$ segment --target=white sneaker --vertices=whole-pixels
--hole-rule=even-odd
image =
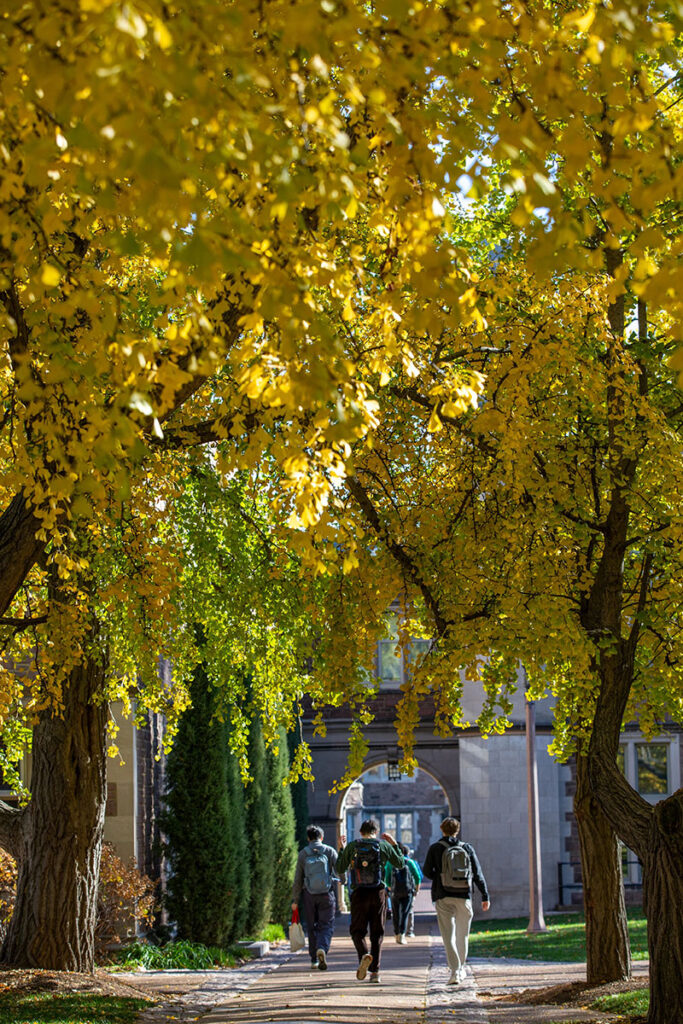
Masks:
[[[379,984],[380,982],[380,977],[378,972],[373,972],[370,974],[369,981],[370,983],[374,983]]]
[[[360,981],[364,980],[368,972],[369,966],[372,961],[372,955],[369,953],[365,953],[362,957],[357,970],[356,975],[357,979]]]
[[[465,981],[466,979],[466,970],[464,966],[459,969],[458,975],[458,979],[461,983]]]
[[[399,943],[402,944],[407,944],[407,939],[405,933],[399,936]]]
[[[459,985],[460,981],[459,972],[454,970],[445,984],[455,986]]]

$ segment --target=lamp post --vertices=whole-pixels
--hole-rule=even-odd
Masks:
[[[540,829],[538,794],[538,778],[536,752],[535,702],[528,699],[528,683],[525,669],[523,668],[525,683],[526,707],[527,778],[528,811],[530,916],[527,933],[541,933],[547,931],[543,915]]]

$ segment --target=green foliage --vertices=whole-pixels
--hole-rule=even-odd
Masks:
[[[500,957],[557,962],[584,962],[586,958],[585,933],[585,919],[583,914],[561,914],[545,920],[549,931],[539,934],[527,934],[528,917],[490,921],[481,920],[473,923],[470,941],[470,952],[473,957]],[[630,908],[628,912],[630,940],[633,960],[642,960],[648,958],[646,919],[641,909]]]
[[[278,736],[279,741],[277,750],[268,750],[266,756],[272,818],[272,838],[273,886],[270,916],[272,921],[284,924],[289,920],[291,905],[291,887],[297,859],[297,848],[295,838],[295,819],[290,787],[284,783],[289,773],[289,756],[285,731],[281,729]]]
[[[233,818],[229,798],[227,771],[227,726],[215,717],[213,697],[205,671],[199,668],[195,671],[191,686],[192,707],[182,716],[176,741],[168,760],[168,789],[162,827],[167,835],[167,851],[171,870],[168,884],[167,905],[181,938],[213,945],[225,945],[234,938],[235,907],[238,898],[231,854],[231,837],[240,831]]]
[[[251,959],[252,953],[243,947],[234,944],[227,947],[210,946],[190,941],[178,941],[159,946],[146,943],[136,943],[119,952],[115,961],[116,968],[123,970],[134,969],[141,966],[149,970],[176,969],[209,970],[218,967],[234,967],[240,960]]]
[[[248,926],[250,931],[259,931],[270,919],[274,879],[274,867],[275,845],[273,831],[273,812],[271,803],[269,779],[265,748],[260,722],[255,719],[250,725],[248,750],[251,778],[245,790],[246,832],[248,845],[251,886],[248,915]]]
[[[604,1012],[626,1015],[647,1014],[649,1007],[649,992],[646,986],[641,989],[626,992],[603,996],[599,998],[591,1005],[591,1009],[595,1009]]]
[[[95,995],[89,993],[63,994],[48,991],[44,992],[30,992],[0,994],[0,1024],[94,1024],[134,1024],[140,1011],[151,1004],[140,999]]]

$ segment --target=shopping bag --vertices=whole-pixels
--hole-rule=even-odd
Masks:
[[[294,909],[292,913],[292,918],[289,929],[289,939],[291,952],[295,952],[303,948],[305,944],[305,935],[300,921],[298,909]]]

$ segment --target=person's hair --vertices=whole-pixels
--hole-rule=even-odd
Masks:
[[[306,832],[308,840],[311,841],[322,839],[324,834],[322,829],[315,825],[308,825]]]
[[[409,855],[409,851],[408,847],[404,844],[399,842],[398,846],[404,857]]]
[[[360,827],[360,831],[361,835],[367,835],[379,831],[379,827],[377,822],[373,819],[366,819],[361,823]]]
[[[441,829],[444,835],[456,837],[460,830],[460,823],[456,818],[449,816],[444,819],[441,823]]]

